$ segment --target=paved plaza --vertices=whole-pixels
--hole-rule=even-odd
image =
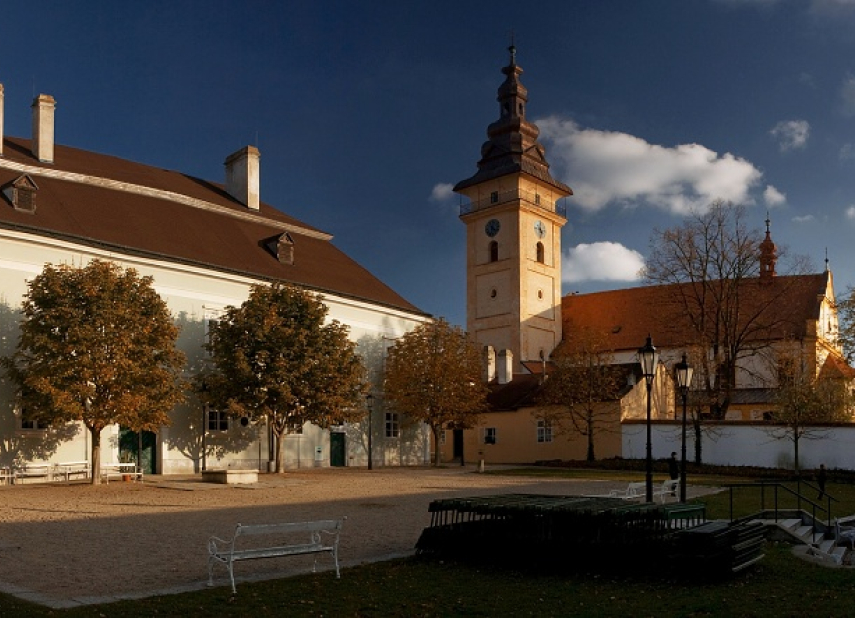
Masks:
[[[347,517],[341,539],[340,558],[344,567],[411,554],[422,529],[430,524],[429,502],[439,498],[500,493],[537,493],[555,495],[603,494],[614,488],[625,488],[627,484],[596,480],[597,471],[591,471],[591,480],[548,479],[480,474],[469,468],[452,467],[439,469],[389,468],[374,470],[338,468],[296,470],[280,475],[260,475],[258,484],[243,486],[203,483],[200,477],[150,476],[143,482],[113,482],[94,487],[83,483],[0,486],[0,591],[57,608],[202,589],[207,583],[207,539],[214,534],[229,539],[237,523],[257,524]],[[312,557],[302,557],[243,562],[236,566],[237,582],[288,576],[311,569]],[[221,568],[216,572],[216,585],[228,586],[227,572]],[[319,567],[330,568],[329,556],[318,557]],[[691,487],[690,496],[703,492],[703,488]]]

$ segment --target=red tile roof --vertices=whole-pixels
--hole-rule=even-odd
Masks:
[[[656,285],[585,294],[568,295],[562,298],[562,316],[565,335],[579,328],[586,328],[608,335],[610,343],[609,349],[617,351],[636,349],[643,345],[649,333],[656,347],[673,348],[688,345],[695,341],[691,324],[676,300],[692,284]],[[809,323],[819,319],[819,309],[831,275],[825,272],[818,274],[775,277],[771,283],[762,283],[758,278],[745,280],[740,287],[741,315],[751,315],[762,310],[762,318],[756,322],[773,326],[761,333],[757,332],[753,339],[778,339],[788,337],[806,337]]]
[[[328,292],[421,315],[426,315],[333,245],[329,235],[285,214],[266,203],[261,203],[259,211],[252,211],[227,194],[222,185],[182,174],[109,156],[57,145],[53,164],[39,163],[31,153],[29,140],[5,137],[0,166],[0,188],[22,175],[21,166],[28,166],[27,172],[38,185],[35,215],[17,211],[0,195],[0,226],[104,248],[123,253],[194,265],[266,280],[280,280],[300,285],[321,293]],[[287,230],[294,242],[294,261],[292,265],[280,263],[266,247],[266,243]],[[113,181],[169,193],[145,195],[109,186]],[[93,176],[110,181],[97,186],[72,180],[74,174]]]

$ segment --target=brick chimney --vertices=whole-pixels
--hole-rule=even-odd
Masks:
[[[229,194],[252,210],[259,210],[259,168],[260,154],[257,148],[249,145],[228,156],[225,162],[226,173],[225,188]]]
[[[488,383],[492,382],[496,377],[496,355],[494,347],[486,344],[483,348],[482,358],[483,372],[483,379]]]
[[[497,366],[497,370],[498,384],[502,385],[510,383],[513,378],[513,355],[512,351],[508,349],[504,349],[498,353]]]
[[[49,95],[42,94],[34,99],[32,106],[32,147],[34,156],[41,162],[54,163],[54,133],[55,99]]]

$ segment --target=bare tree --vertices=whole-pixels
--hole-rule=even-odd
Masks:
[[[773,425],[769,426],[768,433],[776,439],[784,439],[792,442],[794,451],[794,470],[798,474],[800,467],[800,444],[802,440],[824,439],[828,431],[826,424],[851,420],[850,412],[852,396],[845,380],[821,375],[809,360],[805,359],[804,355],[791,350],[781,352],[778,356],[776,409],[772,414]]]
[[[777,249],[767,234],[765,241],[760,232],[747,226],[745,207],[717,200],[706,211],[693,213],[681,226],[663,231],[656,230],[651,239],[651,251],[645,265],[644,276],[649,283],[669,285],[671,296],[669,306],[665,307],[665,320],[687,324],[690,339],[685,345],[695,345],[704,352],[697,356],[697,370],[710,415],[718,419],[724,418],[732,399],[738,369],[746,370],[751,364],[740,365],[743,359],[756,356],[778,334],[797,328],[797,324],[788,324],[789,313],[777,310],[797,283],[797,278],[776,276]],[[801,263],[795,263],[792,272],[805,270]],[[760,259],[765,252],[767,262]]]
[[[558,433],[572,434],[577,433],[587,438],[587,461],[595,461],[595,435],[608,429],[608,421],[615,418],[615,408],[603,404],[618,397],[622,386],[625,382],[622,367],[613,365],[613,355],[608,349],[608,340],[604,334],[583,328],[576,330],[566,338],[562,345],[553,355],[549,373],[538,396],[538,402],[547,406],[538,410],[537,416],[551,424]]]

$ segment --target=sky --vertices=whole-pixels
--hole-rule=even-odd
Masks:
[[[537,123],[553,176],[574,188],[566,202],[568,222],[562,233],[564,294],[636,286],[654,232],[680,225],[688,214],[719,199],[746,205],[752,226],[763,231],[768,211],[774,241],[787,253],[807,257],[819,273],[829,259],[838,296],[855,283],[855,0],[713,0],[405,1],[93,1],[3,0],[3,25],[0,34],[0,80],[5,90],[5,135],[30,137],[30,102],[41,92],[56,97],[56,142],[222,182],[225,156],[248,144],[261,150],[261,200],[335,236],[333,243],[422,310],[465,325],[465,228],[458,218],[461,199],[449,189],[474,173],[488,124],[499,118],[497,95],[512,36],[528,97],[527,118]]]

